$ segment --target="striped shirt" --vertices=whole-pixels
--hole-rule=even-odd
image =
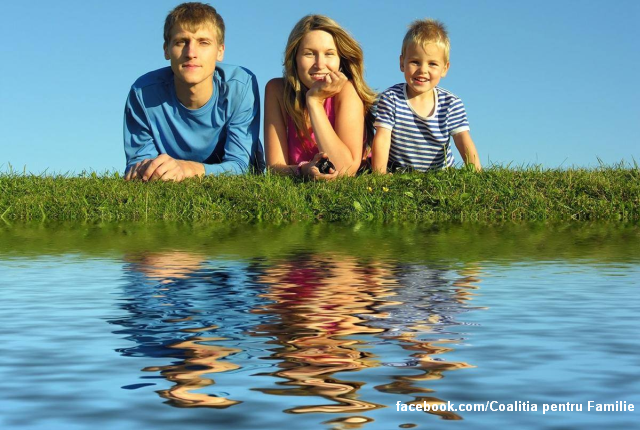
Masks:
[[[434,169],[441,169],[454,165],[454,159],[449,142],[451,136],[461,132],[469,130],[469,126],[464,105],[458,97],[446,90],[439,87],[435,87],[436,97],[436,103],[433,116],[424,117],[417,114],[408,102],[405,83],[400,83],[391,87],[382,93],[378,102],[375,126],[390,129],[391,133],[391,145],[389,155],[389,165],[393,168],[405,168],[423,171]]]

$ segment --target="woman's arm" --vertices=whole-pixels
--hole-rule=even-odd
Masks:
[[[269,170],[277,174],[294,176],[299,174],[304,177],[312,179],[319,179],[330,180],[337,176],[336,172],[325,174],[320,173],[315,164],[323,157],[322,153],[317,154],[310,162],[302,165],[299,170],[298,165],[293,164],[289,164],[286,122],[286,116],[282,102],[284,82],[282,78],[275,78],[268,82],[265,89],[264,133],[266,162]]]
[[[288,165],[288,158],[287,136],[284,109],[282,105],[282,100],[284,83],[282,78],[274,78],[267,83],[265,90],[264,113],[264,134],[266,163],[270,171],[284,175],[293,175],[297,174],[297,165]]]
[[[322,81],[316,82],[307,93],[307,107],[311,123],[319,151],[325,153],[335,166],[339,175],[354,175],[361,164],[364,138],[364,104],[357,94],[353,85],[342,72],[332,72]],[[331,125],[324,108],[324,101],[328,98],[334,96],[335,120],[335,128]]]

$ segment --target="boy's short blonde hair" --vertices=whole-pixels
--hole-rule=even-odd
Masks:
[[[175,7],[166,17],[164,28],[164,42],[166,47],[169,43],[171,38],[171,32],[175,25],[180,25],[189,31],[194,32],[203,26],[210,25],[215,28],[217,35],[217,42],[220,46],[224,44],[225,30],[225,25],[222,18],[213,7],[207,4],[196,2],[183,3]]]
[[[421,46],[432,43],[444,50],[444,59],[447,64],[449,62],[450,48],[450,43],[447,30],[443,23],[434,19],[421,19],[411,23],[403,41],[401,54],[404,56],[406,52],[407,47],[411,42]]]

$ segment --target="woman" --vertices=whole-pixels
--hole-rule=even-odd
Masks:
[[[283,77],[272,79],[267,85],[265,91],[265,105],[264,134],[267,165],[272,172],[284,175],[293,175],[306,178],[330,180],[342,175],[354,175],[363,161],[363,155],[373,136],[372,117],[371,110],[375,100],[375,94],[364,81],[363,53],[358,43],[334,21],[322,15],[307,15],[297,23],[290,34],[285,51]],[[330,160],[334,167],[329,169],[328,173],[321,173],[316,165],[322,158]]]

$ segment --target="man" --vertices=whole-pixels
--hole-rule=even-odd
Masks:
[[[171,66],[142,75],[133,85],[126,103],[124,121],[124,144],[127,163],[125,179],[160,180],[180,181],[189,177],[223,173],[240,174],[251,170],[262,171],[264,167],[264,152],[259,137],[259,92],[255,76],[245,68],[216,63],[224,58],[224,21],[212,6],[200,3],[183,3],[170,12],[165,21],[164,32],[164,53]]]

